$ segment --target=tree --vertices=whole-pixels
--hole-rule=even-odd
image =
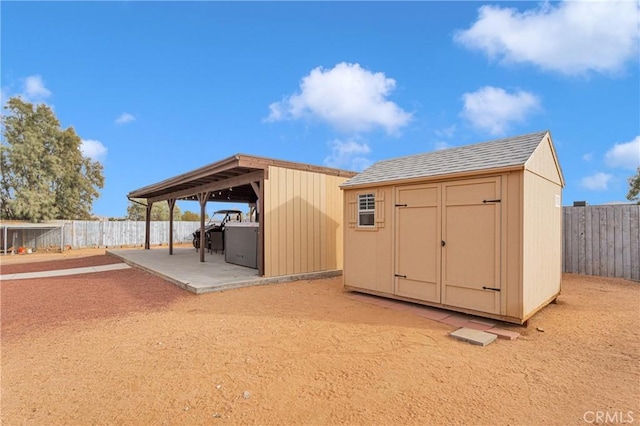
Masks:
[[[187,210],[182,215],[182,221],[200,221],[200,215],[191,211]]]
[[[1,219],[26,220],[34,222],[56,219],[89,219],[91,215],[92,203],[100,195],[99,191],[104,185],[103,167],[100,163],[82,155],[81,148],[81,140],[72,127],[62,129],[58,120],[50,107],[44,104],[33,105],[17,97],[10,98],[4,108],[10,113],[2,116],[2,142],[0,146],[0,166],[2,170],[2,177],[0,181],[0,215]]]
[[[146,203],[142,200],[136,200],[137,202],[130,201],[127,210],[127,220],[144,221],[146,217]],[[167,201],[160,201],[154,203],[151,210],[151,221],[169,221],[169,207]],[[181,220],[182,214],[179,207],[175,204],[174,209],[174,220],[178,221]]]
[[[640,165],[637,169],[637,172],[635,176],[631,176],[628,180],[629,184],[629,191],[627,195],[627,199],[631,201],[636,201],[640,205]]]

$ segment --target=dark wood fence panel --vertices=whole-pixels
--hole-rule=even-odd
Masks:
[[[640,281],[640,205],[609,205],[605,206],[563,207],[563,272],[630,279]]]

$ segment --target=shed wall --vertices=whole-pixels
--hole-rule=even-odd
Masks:
[[[560,186],[525,169],[524,175],[523,210],[523,307],[525,316],[529,315],[552,297],[560,293],[562,268],[562,224],[561,191]]]
[[[264,183],[264,237],[265,277],[278,276],[320,271],[342,269],[343,263],[343,246],[342,215],[343,207],[342,194],[339,187],[347,178],[306,171],[270,166],[268,176]]]
[[[350,286],[366,289],[376,292],[390,294],[394,292],[393,283],[394,253],[394,227],[391,221],[393,217],[394,187],[389,187],[363,189],[359,190],[346,190],[344,195],[346,202],[344,215],[345,231],[345,256],[348,256],[348,261],[344,264],[343,277],[344,283]],[[375,193],[376,205],[375,217],[378,222],[374,228],[370,229],[357,228],[357,200],[358,194],[366,194]]]
[[[525,164],[525,169],[538,175],[558,185],[562,185],[562,179],[559,168],[551,142],[548,135],[546,136]]]
[[[505,312],[508,317],[517,318],[522,318],[523,309],[522,294],[522,221],[523,201],[522,197],[523,177],[523,171],[507,173],[503,185],[503,229],[505,233],[503,237],[503,271],[505,295],[504,294]]]

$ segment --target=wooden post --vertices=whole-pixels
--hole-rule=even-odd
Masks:
[[[258,239],[257,256],[258,276],[263,277],[265,273],[264,268],[264,198],[264,177],[258,184],[259,186],[258,191],[255,191],[255,186],[254,189],[258,198],[256,205],[257,210],[256,215],[258,222]]]
[[[177,200],[173,198],[168,200],[167,199],[169,210],[169,254],[172,255],[173,253],[173,226],[174,212],[174,208],[176,201]]]
[[[145,242],[144,249],[149,251],[150,247],[150,231],[151,211],[153,203],[149,202],[147,205],[146,210],[145,232]]]
[[[205,192],[197,193],[198,200],[200,204],[200,241],[199,246],[200,258],[200,262],[205,262],[205,256],[204,254],[206,249],[205,245],[206,241],[205,228],[205,220],[206,204],[208,200],[210,193],[209,191]]]

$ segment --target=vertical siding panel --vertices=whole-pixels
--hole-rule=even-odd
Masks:
[[[272,276],[272,270],[271,266],[272,258],[271,242],[272,238],[271,232],[272,226],[272,214],[271,201],[272,197],[271,186],[271,180],[264,179],[262,184],[263,186],[263,211],[258,212],[261,218],[263,228],[262,230],[264,237],[264,248],[263,252],[264,260],[264,276]],[[271,176],[270,171],[267,175]],[[259,206],[259,202],[257,206]]]
[[[293,273],[302,273],[301,264],[302,251],[301,242],[301,178],[302,172],[298,170],[293,170],[293,190],[292,194],[293,210],[293,228],[294,232],[293,239]]]
[[[274,170],[274,167],[269,167],[269,180],[268,184],[269,192],[269,196],[265,198],[265,204],[268,204],[269,208],[266,213],[264,218],[268,220],[268,239],[269,243],[265,242],[265,251],[269,251],[269,261],[268,265],[269,271],[269,276],[275,276],[277,268],[277,241],[276,233],[278,224],[277,211],[277,177],[275,177],[277,171]]]
[[[583,243],[585,247],[585,273],[589,275],[593,275],[593,263],[592,246],[591,242],[593,237],[592,234],[592,210],[594,209],[585,208],[585,224],[584,228],[585,234]]]
[[[300,176],[300,232],[300,242],[301,248],[300,252],[301,272],[310,272],[308,260],[309,243],[308,242],[308,196],[309,193],[308,172],[303,171]]]
[[[320,270],[321,246],[319,248],[321,227],[320,222],[320,213],[319,207],[321,204],[320,199],[321,195],[320,182],[320,177],[317,173],[313,173],[314,179],[314,200],[313,204],[314,208],[313,210],[314,222],[313,238],[314,246],[314,255],[313,264],[316,271]]]
[[[327,270],[327,249],[328,251],[327,236],[328,229],[327,222],[327,190],[326,186],[327,180],[325,175],[319,175],[320,181],[320,203],[319,207],[320,217],[320,270]]]
[[[307,174],[308,180],[308,189],[309,189],[307,201],[307,235],[308,241],[307,262],[309,270],[315,270],[315,253],[317,241],[316,242],[314,233],[315,227],[315,195],[316,193],[315,174],[310,172]]]
[[[289,275],[294,273],[294,236],[296,231],[295,228],[294,203],[294,169],[285,169],[286,181],[286,197],[284,201],[286,208],[286,256],[286,270],[285,274]]]
[[[327,229],[327,269],[337,269],[338,243],[337,234],[339,219],[338,212],[336,207],[337,203],[337,198],[340,194],[339,184],[336,177],[332,176],[327,176]]]
[[[277,275],[283,275],[287,273],[287,249],[286,244],[288,228],[288,221],[286,208],[287,200],[287,181],[286,170],[278,167],[278,200],[277,209],[279,213],[278,216],[278,231],[276,236],[278,240],[278,270]]]
[[[631,232],[630,225],[630,210],[633,206],[625,206],[622,210],[622,225],[621,229],[622,233],[622,251],[621,255],[622,259],[622,276],[626,279],[631,279],[631,275],[630,236]]]

